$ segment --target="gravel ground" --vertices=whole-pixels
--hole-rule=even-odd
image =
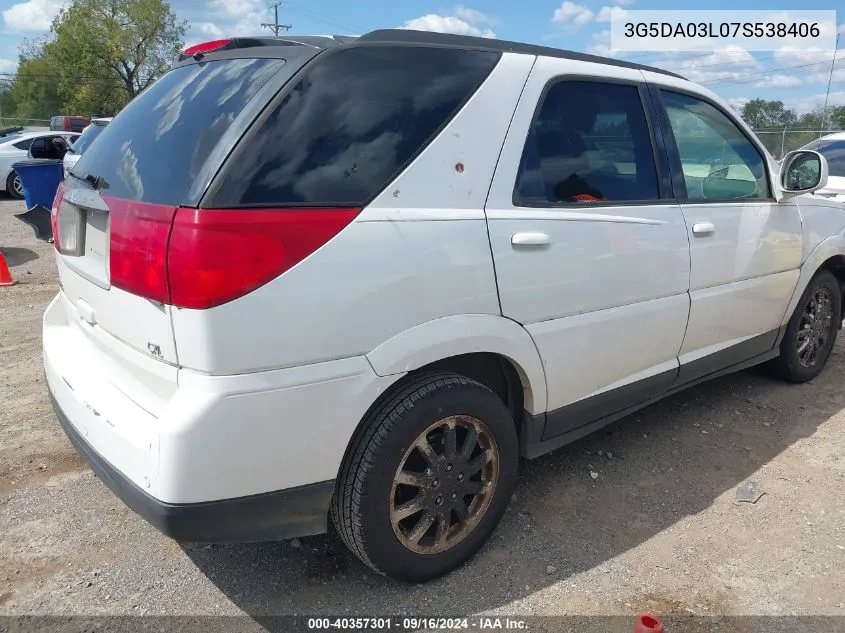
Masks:
[[[278,543],[224,546],[180,545],[162,536],[124,506],[78,458],[50,411],[40,363],[40,317],[57,288],[51,245],[37,242],[28,228],[11,216],[22,203],[0,200],[0,245],[19,285],[0,289],[0,615],[249,615],[260,622],[262,616],[285,614],[400,614],[631,615],[647,609],[661,614],[804,615],[845,615],[845,444],[845,335],[841,338],[824,373],[809,385],[785,385],[751,371],[716,380],[663,401],[583,440],[523,466],[515,498],[494,538],[474,560],[448,577],[420,586],[397,583],[369,572],[331,535]],[[735,503],[735,488],[750,479],[766,491],[756,504]]]

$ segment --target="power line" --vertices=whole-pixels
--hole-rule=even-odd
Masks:
[[[371,29],[350,22],[345,20],[341,20],[319,12],[298,5],[288,1],[287,3],[289,9],[321,22],[334,25],[339,26],[345,29],[349,28],[362,33],[369,31]]]
[[[788,72],[794,72],[801,69],[829,64],[832,60],[829,59],[824,61],[787,67],[774,68],[767,71],[739,75],[735,77],[698,82],[702,84],[719,84],[723,86],[728,85],[732,85],[735,83],[746,83],[746,81],[737,81],[746,79],[775,74],[788,74]]]
[[[281,29],[290,30],[293,25],[279,24],[278,11],[281,2],[275,2],[272,6],[274,10],[274,21],[272,24],[268,23],[262,23],[261,26],[263,28],[267,28],[272,31],[277,38]]]

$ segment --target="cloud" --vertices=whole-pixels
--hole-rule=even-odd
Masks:
[[[829,66],[820,68],[824,69],[804,76],[806,83],[811,84],[816,83],[826,85],[830,81],[832,88],[841,85],[845,85],[845,60],[840,64],[838,60],[831,77]]]
[[[18,60],[0,59],[0,72],[5,73],[14,73],[18,65]]]
[[[595,21],[602,23],[611,21],[612,16],[616,16],[616,19],[623,19],[628,15],[628,11],[618,6],[602,6],[595,18]]]
[[[743,108],[750,100],[748,97],[737,97],[733,98],[728,98],[724,99],[735,111],[740,112]]]
[[[652,61],[648,64],[679,73],[688,79],[698,83],[722,80],[739,79],[749,74],[763,70],[759,61],[743,47],[736,45],[729,45],[711,53],[678,60],[668,53],[666,58]]]
[[[800,113],[808,112],[819,109],[824,105],[825,99],[825,92],[798,98],[788,101],[784,100],[786,105]],[[845,90],[830,93],[828,103],[828,107],[839,105],[845,105]]]
[[[208,4],[208,12],[209,21],[205,22],[205,34],[210,35],[213,31],[216,36],[236,36],[259,35],[262,31],[266,34],[270,32],[260,26],[263,23],[272,22],[272,13],[268,7],[267,3],[262,0],[211,0]]]
[[[222,30],[218,25],[212,22],[192,22],[186,35],[185,40],[185,48],[202,42],[226,37],[227,33]]]
[[[498,24],[499,20],[493,16],[489,16],[477,10],[460,5],[455,7],[454,14],[457,17],[471,24],[486,24],[492,26]]]
[[[753,85],[757,88],[787,88],[796,87],[802,85],[802,80],[798,77],[790,75],[770,75],[759,81]]]
[[[827,62],[832,61],[834,52],[833,50],[827,50],[816,48],[801,49],[790,46],[783,46],[775,51],[775,58],[780,62],[791,65],[800,65],[802,64]]]
[[[593,35],[585,48],[585,53],[607,57],[616,57],[621,53],[612,51],[610,45],[610,30],[603,30],[593,34]]]
[[[60,10],[69,3],[65,0],[27,0],[13,5],[2,12],[4,22],[7,28],[13,31],[24,32],[43,32],[49,30],[53,20]]]
[[[407,29],[464,35],[477,36],[492,38],[496,37],[495,33],[489,26],[496,23],[496,19],[473,9],[459,5],[455,8],[451,14],[428,14],[406,21],[400,28]]]
[[[580,28],[593,20],[595,14],[588,8],[584,5],[577,4],[566,0],[555,11],[551,20],[555,23],[567,26],[571,28]]]

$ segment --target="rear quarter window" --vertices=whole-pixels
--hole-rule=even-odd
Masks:
[[[435,135],[484,81],[499,59],[498,53],[442,48],[387,46],[358,46],[331,53],[313,65],[254,128],[229,159],[220,180],[204,205],[213,207],[264,206],[362,206],[372,199]]]
[[[119,198],[160,204],[177,205],[182,203],[196,176],[216,144],[244,107],[269,78],[281,70],[285,63],[282,59],[250,59],[217,60],[180,66],[170,71],[137,97],[104,128],[97,139],[97,151],[83,153],[72,174],[98,176],[102,183],[101,187],[107,195]]]

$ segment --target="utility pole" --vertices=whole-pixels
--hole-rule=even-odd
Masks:
[[[838,33],[837,35],[833,58],[831,64],[829,79],[826,92],[822,115],[821,129],[818,137],[821,138],[823,134],[827,117],[827,108],[829,95],[838,49],[840,35]]]
[[[274,32],[274,33],[277,38],[281,29],[288,30],[292,28],[292,25],[279,24],[278,11],[281,2],[275,2],[272,6],[274,10],[274,23],[262,23],[261,26],[269,29]]]

